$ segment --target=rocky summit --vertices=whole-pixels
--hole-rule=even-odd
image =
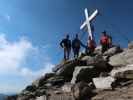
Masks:
[[[79,58],[75,60],[71,60],[61,63],[53,68],[53,72],[52,73],[48,73],[31,83],[31,85],[27,86],[21,93],[13,96],[9,96],[5,99],[8,100],[133,100],[133,42],[131,42],[126,49],[123,49],[117,46],[115,46],[111,48],[103,54],[101,53],[101,49],[97,48],[94,55],[90,56],[89,55],[81,54]]]

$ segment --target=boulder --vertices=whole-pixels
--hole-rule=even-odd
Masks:
[[[76,63],[74,62],[78,60],[66,60],[68,61],[64,61],[52,68],[52,71],[55,72],[56,72],[60,69],[66,65],[69,65],[74,63]]]
[[[32,85],[30,85],[26,87],[24,91],[34,92],[36,90],[36,86]]]
[[[115,67],[124,66],[129,65],[127,64],[132,64],[133,62],[133,49],[126,49],[124,52],[117,54],[111,57],[110,56],[109,63],[109,64]]]
[[[44,85],[46,80],[49,78],[53,77],[55,74],[53,73],[46,73],[46,74],[33,82],[32,81],[32,85],[38,87]]]
[[[46,94],[46,89],[40,88],[42,89],[38,89],[35,91],[35,95],[38,96],[38,97],[43,95]]]
[[[82,62],[79,60],[74,60],[72,61],[67,63],[61,66],[60,69],[59,68],[56,72],[56,75],[63,76],[65,80],[66,81],[70,81],[75,67],[78,65],[80,65],[78,66],[82,65]]]
[[[85,56],[80,60],[85,61],[86,61],[92,57],[90,56]]]
[[[75,100],[73,97],[73,96],[65,94],[62,94],[58,95],[53,95],[49,96],[47,100]]]
[[[74,84],[67,83],[62,86],[62,91],[65,93],[71,93],[73,85]]]
[[[93,82],[96,88],[99,89],[112,89],[112,84],[115,80],[113,77],[109,76],[107,77],[103,77],[93,78]]]
[[[44,94],[43,96],[37,97],[36,96],[36,100],[47,100],[46,96]]]
[[[28,100],[35,100],[35,98],[31,98]]]
[[[103,54],[102,53],[102,46],[100,45],[96,47],[94,53],[94,54],[99,55]]]
[[[75,68],[75,69],[73,73],[73,77],[72,78],[71,83],[74,84],[80,81],[91,82],[92,80],[92,78],[99,76],[99,72],[97,71],[96,70],[94,66],[78,66],[76,67]]]
[[[115,46],[111,48],[106,51],[103,55],[106,56],[112,56],[123,51],[119,46]]]
[[[104,67],[106,66],[106,62],[105,62],[103,57],[101,56],[103,55],[95,55],[97,56],[91,57],[87,60],[87,65],[97,66]]]
[[[51,87],[52,87],[52,83],[48,82],[50,83],[47,82],[47,84],[46,82],[44,86],[48,88]]]
[[[23,100],[22,98],[26,98],[26,100],[27,100],[27,97],[28,99],[36,97],[36,91],[33,92],[25,91],[24,92],[22,91],[22,93],[18,96],[18,98],[21,98],[20,100],[22,99]],[[25,99],[24,99],[25,100]]]
[[[119,79],[120,78],[129,79],[133,79],[133,64],[131,65],[127,65],[127,66],[116,69],[113,69],[111,72],[111,76],[112,76]]]
[[[128,47],[129,49],[133,49],[133,41],[132,41],[128,43]]]
[[[35,98],[31,98],[28,100],[37,100]]]
[[[124,58],[123,54],[119,54],[115,55],[111,57],[110,56],[109,63],[109,64],[115,67],[118,67],[123,66],[127,64],[126,61],[125,56]]]
[[[57,72],[60,68],[64,66],[66,63],[62,62],[61,63],[52,68],[53,73],[54,72]],[[69,63],[68,61],[67,63]]]
[[[97,55],[93,57],[88,57],[87,61],[86,59],[87,66],[94,66],[98,68],[100,70],[108,69],[107,63],[103,57],[102,55]]]
[[[58,95],[62,94],[62,91],[60,90],[56,90],[55,89],[54,94],[58,94]]]
[[[49,84],[47,83],[51,84],[51,86],[57,85],[61,86],[60,85],[64,84],[65,80],[64,82],[64,77],[62,76],[55,76],[50,78],[49,78],[46,83]]]
[[[17,96],[19,97],[15,100],[29,100],[35,97],[33,96],[21,95],[22,96]]]
[[[32,93],[32,92],[25,90],[24,89],[21,93],[21,95],[28,95]]]
[[[93,95],[92,90],[88,85],[88,84],[84,82],[80,82],[76,84],[75,84],[72,90],[72,95],[73,93],[74,100],[86,100],[90,99],[92,95]]]

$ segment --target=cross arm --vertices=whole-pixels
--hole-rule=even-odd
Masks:
[[[87,25],[86,21],[81,25],[80,30],[81,30]]]
[[[96,11],[89,17],[89,21],[91,21],[95,18],[98,13],[98,10],[94,10]]]

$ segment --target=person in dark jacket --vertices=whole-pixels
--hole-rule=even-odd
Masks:
[[[66,37],[67,38],[65,38],[60,42],[60,46],[64,49],[64,60],[69,60],[69,58],[71,50],[71,40],[69,39],[69,35],[67,33]]]
[[[101,35],[100,43],[102,47],[102,53],[103,53],[108,50],[109,46],[109,39],[106,33],[106,31],[105,31],[103,32],[102,33],[102,37]]]
[[[113,47],[112,40],[112,36],[110,35],[108,35],[108,49]]]
[[[76,34],[76,36],[72,42],[72,47],[74,55],[74,58],[78,58],[81,45],[81,42],[78,36],[78,34]]]

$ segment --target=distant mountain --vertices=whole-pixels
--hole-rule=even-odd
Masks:
[[[6,95],[2,94],[0,94],[0,100],[5,100]]]

